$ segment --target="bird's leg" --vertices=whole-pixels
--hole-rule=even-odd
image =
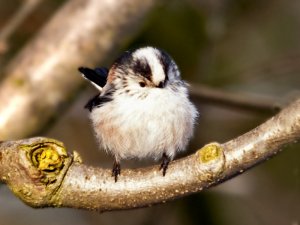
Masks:
[[[163,153],[162,158],[162,162],[160,166],[160,171],[162,168],[163,176],[165,176],[166,172],[166,171],[171,160],[169,156],[166,155],[166,153]]]
[[[114,176],[115,180],[116,183],[118,179],[118,175],[122,174],[121,173],[121,168],[119,160],[118,160],[115,158],[113,165],[112,172],[112,176]]]

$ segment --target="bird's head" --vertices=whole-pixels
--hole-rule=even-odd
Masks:
[[[143,47],[145,48],[140,48],[134,51],[128,51],[122,54],[114,63],[109,72],[108,81],[113,84],[117,89],[122,88],[126,90],[132,89],[136,90],[149,89],[157,88],[162,89],[173,83],[177,81],[181,81],[180,74],[177,66],[174,61],[167,53],[162,50],[157,49],[152,47]]]

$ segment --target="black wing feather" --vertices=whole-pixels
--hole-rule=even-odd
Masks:
[[[83,107],[89,110],[91,112],[95,107],[99,107],[107,102],[109,102],[113,99],[109,96],[100,96],[98,93],[97,95],[90,99],[86,105]]]
[[[94,70],[86,67],[80,67],[78,69],[86,79],[92,82],[96,85],[100,87],[104,87],[107,81],[108,71],[108,69],[106,68],[95,68]]]
[[[115,89],[113,88],[111,88],[106,94],[102,96],[99,94],[98,94],[89,100],[87,104],[83,107],[89,110],[91,112],[94,108],[99,107],[100,107],[106,103],[107,103],[113,100],[113,96]]]

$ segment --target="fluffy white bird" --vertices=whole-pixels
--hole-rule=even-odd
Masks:
[[[180,77],[180,73],[176,64],[168,54],[162,50],[151,47],[144,47],[133,51],[128,51],[122,54],[113,64],[109,70],[102,68],[91,69],[84,67],[80,67],[79,70],[85,79],[89,80],[101,93],[90,100],[85,107],[90,110],[90,118],[92,122],[96,136],[102,148],[113,155],[115,160],[113,166],[112,173],[116,182],[121,171],[120,162],[121,159],[153,157],[155,159],[163,158],[160,168],[165,177],[169,162],[173,159],[177,152],[185,150],[189,140],[193,134],[194,124],[198,113],[195,107],[189,100],[187,85]]]

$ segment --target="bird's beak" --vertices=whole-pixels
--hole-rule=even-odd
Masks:
[[[166,83],[165,81],[160,81],[159,84],[156,85],[157,88],[164,88]]]

